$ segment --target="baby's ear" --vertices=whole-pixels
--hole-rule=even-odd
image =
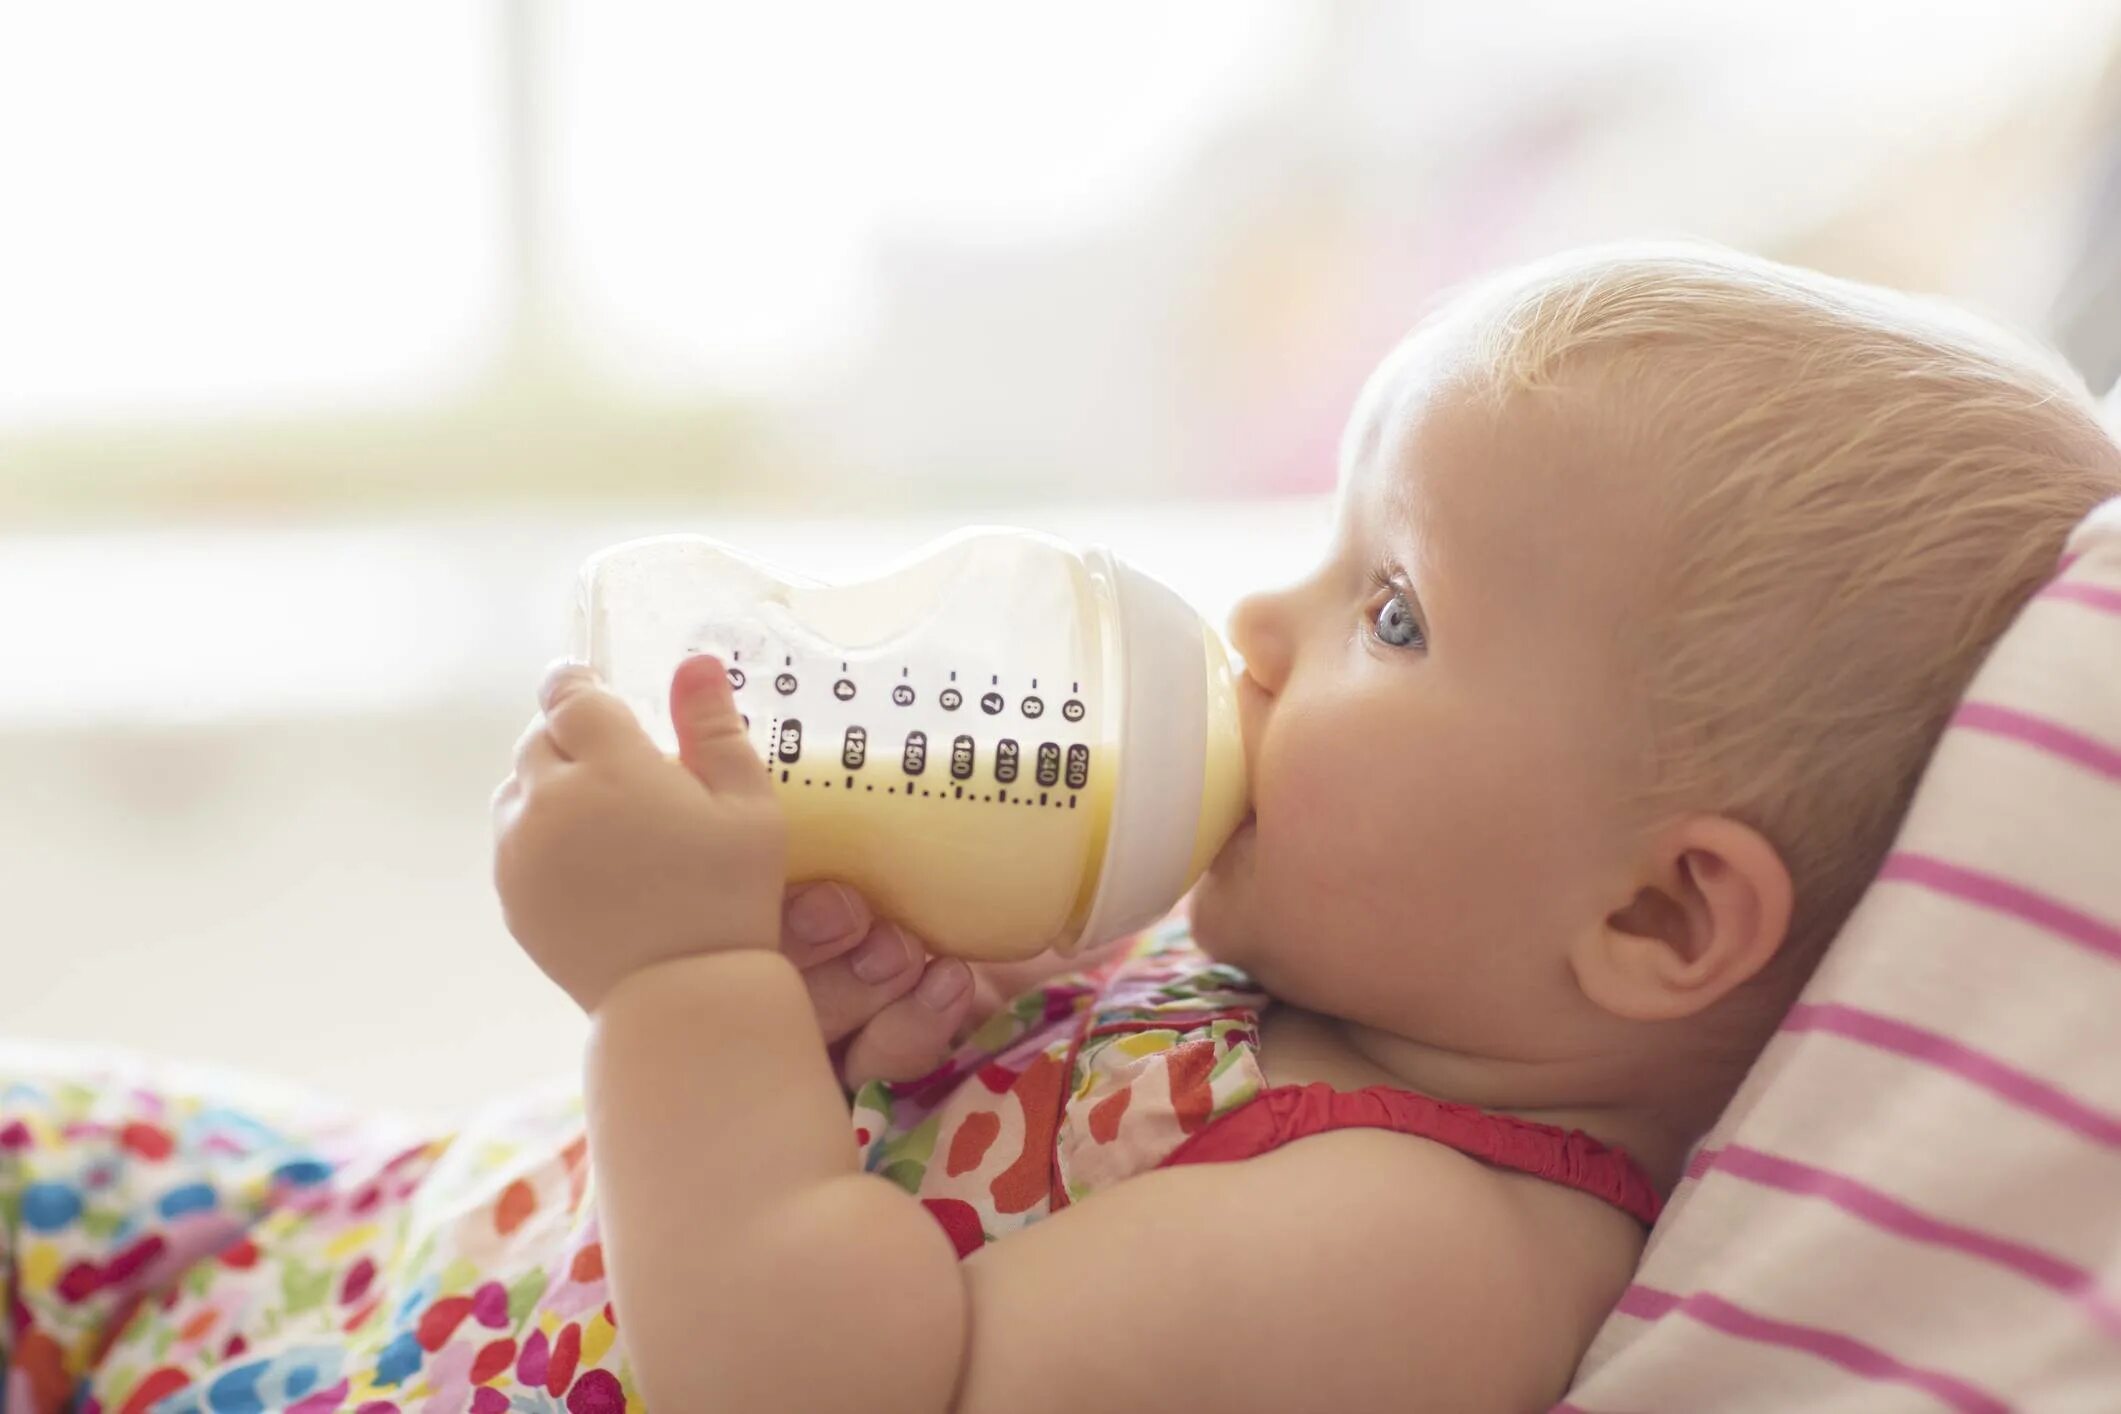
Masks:
[[[1608,1013],[1631,1020],[1671,1020],[1701,1013],[1759,972],[1771,960],[1786,938],[1792,906],[1792,880],[1777,850],[1756,829],[1724,816],[1694,815],[1659,830],[1644,848],[1633,897],[1577,942],[1570,952],[1570,965],[1583,995]]]

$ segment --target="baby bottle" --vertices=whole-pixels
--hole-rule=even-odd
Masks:
[[[1173,591],[1099,547],[1079,548],[1027,530],[974,527],[943,537],[869,580],[829,585],[775,569],[705,536],[678,533],[622,543],[590,557],[578,577],[573,651],[626,700],[664,751],[677,749],[667,701],[673,671],[688,656],[711,652],[724,662],[751,740],[766,762],[789,824],[789,880],[842,879],[940,953],[997,961],[1029,957],[1050,946],[1068,954],[1143,926],[1173,905],[1213,858],[1245,810],[1244,763],[1230,666],[1218,635]]]

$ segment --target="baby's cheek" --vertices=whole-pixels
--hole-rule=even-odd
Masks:
[[[1404,741],[1359,720],[1336,721],[1322,712],[1306,733],[1275,761],[1262,763],[1262,831],[1272,827],[1275,840],[1313,886],[1362,893],[1389,892],[1403,897],[1422,860],[1449,843],[1455,813],[1445,799],[1456,787],[1438,778],[1443,764],[1427,760],[1418,744]]]
[[[1293,757],[1286,762],[1278,790],[1273,788],[1259,825],[1261,850],[1272,876],[1282,885],[1299,891],[1344,890],[1377,868],[1382,845],[1376,811],[1377,782],[1365,779],[1346,754],[1320,753],[1313,757]]]

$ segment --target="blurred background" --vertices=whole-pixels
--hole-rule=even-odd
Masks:
[[[814,575],[861,574],[960,523],[997,520],[1112,544],[1222,618],[1239,592],[1300,573],[1321,543],[1338,427],[1365,373],[1444,288],[1485,270],[1576,243],[1632,235],[1697,235],[1833,272],[1951,296],[2060,346],[2099,389],[2121,376],[2121,0],[1380,3],[1273,0],[1083,0],[1061,9],[968,3],[659,5],[528,0],[0,4],[0,1036],[111,1043],[282,1074],[376,1106],[451,1107],[572,1069],[582,1023],[513,948],[490,895],[487,810],[544,662],[562,650],[569,577],[588,551],[635,533],[701,529]]]

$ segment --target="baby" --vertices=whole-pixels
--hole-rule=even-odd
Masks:
[[[2069,528],[2121,485],[2121,455],[2071,374],[2049,357],[1937,307],[1708,248],[1595,250],[1514,272],[1461,295],[1389,357],[1361,396],[1343,442],[1336,541],[1309,578],[1243,602],[1232,623],[1253,808],[1174,924],[1085,957],[972,968],[926,951],[836,883],[784,892],[781,813],[714,659],[693,659],[672,684],[680,756],[661,756],[625,708],[577,667],[553,671],[496,805],[496,885],[517,941],[593,1018],[581,1123],[571,1100],[396,1149],[348,1144],[296,1159],[253,1135],[190,1161],[185,1181],[217,1196],[229,1151],[266,1173],[209,1244],[195,1235],[122,1264],[142,1225],[76,1234],[89,1189],[0,1191],[0,1215],[24,1229],[10,1391],[28,1411],[50,1390],[99,1410],[192,1409],[870,1411],[1543,1409],[1556,1400],[1639,1257],[1647,1224],[1882,859],[1926,757],[1983,654],[2054,566]],[[89,1091],[0,1086],[1,1146],[15,1105],[29,1161]],[[289,1265],[321,1295],[293,1302]]]

